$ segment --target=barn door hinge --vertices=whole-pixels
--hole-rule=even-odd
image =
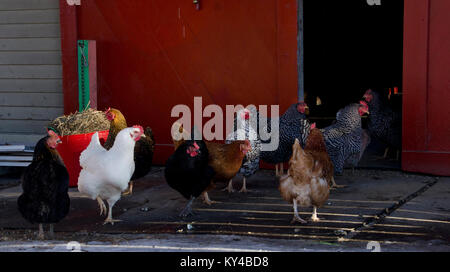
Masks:
[[[194,4],[196,9],[199,10],[200,10],[200,0],[193,0],[193,4]]]

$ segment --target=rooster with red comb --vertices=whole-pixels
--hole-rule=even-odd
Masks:
[[[101,145],[99,139],[98,132],[93,135],[90,143],[86,149],[80,154],[80,165],[82,168],[78,180],[78,189],[81,193],[98,202],[100,209],[100,215],[108,213],[105,223],[113,223],[119,221],[112,218],[112,208],[121,197],[121,193],[127,189],[131,177],[135,171],[134,154],[135,143],[143,137],[143,129],[140,125],[123,129],[117,134],[113,146],[108,150]],[[107,210],[103,200],[107,201],[109,210]]]
[[[259,165],[261,148],[261,141],[258,135],[256,125],[257,112],[255,107],[251,107],[240,110],[237,113],[235,122],[237,126],[236,130],[228,135],[226,139],[226,143],[229,144],[237,140],[242,140],[246,139],[249,140],[251,146],[251,150],[247,152],[245,156],[241,167],[239,171],[243,176],[243,184],[241,190],[238,192],[248,192],[246,185],[246,180],[254,174],[259,169]],[[228,184],[228,186],[223,190],[227,190],[229,193],[234,192],[233,185],[233,180],[231,179]],[[251,117],[255,121],[252,127]]]
[[[147,137],[140,138],[136,143],[134,151],[135,170],[131,178],[130,186],[129,186],[128,190],[124,192],[124,195],[132,194],[133,186],[135,180],[145,176],[150,172],[152,165],[153,156],[155,143],[153,134],[152,129],[148,127],[141,132]],[[106,117],[110,122],[110,127],[108,137],[104,145],[105,148],[109,150],[113,145],[115,141],[117,134],[123,129],[127,127],[127,123],[125,118],[123,114],[118,110],[113,108],[108,108],[105,112]]]

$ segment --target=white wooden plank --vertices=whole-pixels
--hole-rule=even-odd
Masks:
[[[0,38],[28,38],[39,37],[37,38],[46,37],[48,38],[53,37],[60,37],[60,27],[59,23],[53,23],[51,24],[15,24],[17,25],[12,24],[0,25]]]
[[[14,10],[35,9],[54,9],[59,8],[59,0],[1,0],[0,3],[0,10]]]
[[[0,161],[4,161],[19,162],[28,162],[32,161],[33,157],[31,156],[12,156],[8,155],[6,156],[0,155]]]
[[[5,11],[0,9],[0,24],[14,24],[21,23],[19,24],[28,23],[32,24],[35,23],[59,23],[59,18],[60,14],[58,9],[38,10],[12,10],[14,11],[9,10]]]
[[[46,133],[45,129],[36,134],[32,133],[0,133],[0,144],[25,145],[25,149],[24,153],[27,153],[27,146],[35,146],[35,145],[40,139],[46,135]]]
[[[38,93],[47,92],[58,92],[62,93],[62,79],[0,79],[0,93],[3,92],[40,92]]]
[[[63,115],[63,107],[54,108],[42,107],[5,107],[0,106],[0,119],[19,120],[52,120],[59,116]]]
[[[23,107],[27,106],[38,107],[63,107],[63,93],[2,93],[0,96],[0,106],[21,106]]]
[[[61,65],[0,65],[0,78],[16,78],[20,79],[25,78],[45,78],[62,79],[62,69]]]
[[[0,145],[0,152],[20,152],[25,150],[25,145]]]
[[[22,133],[39,134],[43,134],[46,132],[46,128],[48,125],[49,121],[29,120],[0,120],[0,133]]]
[[[30,162],[1,162],[0,160],[0,166],[9,167],[26,167],[32,163]]]
[[[0,51],[25,51],[32,50],[36,51],[40,50],[51,51],[61,51],[61,41],[58,37],[56,38],[0,38]]]
[[[53,64],[61,64],[61,51],[42,52],[36,51],[38,52],[4,52],[0,51],[0,65],[13,64],[11,65],[22,64],[40,64],[44,65]]]

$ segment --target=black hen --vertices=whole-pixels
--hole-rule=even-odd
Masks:
[[[402,129],[401,125],[402,121],[401,112],[395,111],[389,104],[389,103],[379,92],[371,90],[367,90],[364,97],[370,109],[370,114],[368,120],[368,128],[370,135],[377,138],[388,145],[388,146],[396,149],[397,151],[401,150],[401,145]],[[387,149],[384,156],[385,158],[387,154]]]
[[[35,149],[32,163],[26,168],[22,177],[22,183],[23,193],[18,199],[18,208],[23,217],[31,223],[39,223],[39,238],[44,239],[43,227],[42,224],[50,224],[50,235],[53,236],[53,224],[59,222],[69,213],[70,201],[68,193],[69,183],[69,176],[66,168],[59,154],[55,148],[60,141],[57,134],[50,130],[48,135],[37,142]]]
[[[137,143],[136,141],[134,156],[135,166],[135,170],[131,178],[133,180],[143,177],[149,173],[151,169],[153,157],[154,149],[155,142],[153,133],[150,127],[146,127],[144,131],[145,138],[141,138]]]
[[[211,183],[212,178],[215,174],[214,170],[208,165],[209,153],[205,143],[202,141],[197,141],[189,140],[181,144],[169,158],[166,163],[165,172],[165,177],[169,186],[177,191],[187,199],[189,199],[189,202],[180,214],[181,217],[185,217],[188,215],[192,214],[191,206],[195,198],[197,198]]]

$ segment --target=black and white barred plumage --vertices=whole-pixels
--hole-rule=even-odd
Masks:
[[[239,140],[243,140],[248,139],[251,145],[251,149],[245,156],[241,167],[239,171],[243,176],[247,178],[253,175],[259,168],[260,157],[261,147],[261,141],[259,137],[256,129],[256,125],[251,124],[250,120],[245,120],[241,118],[241,111],[238,111],[235,121],[236,130],[228,135],[225,142],[228,144],[234,141]],[[256,108],[250,107],[250,114],[254,119],[258,116]],[[238,126],[238,121],[241,126]]]
[[[274,164],[281,163],[288,161],[292,155],[292,146],[297,138],[300,140],[302,146],[304,146],[310,131],[310,123],[306,118],[305,114],[298,112],[297,108],[298,104],[292,104],[282,116],[278,118],[279,124],[279,144],[277,149],[273,151],[261,151],[261,159],[266,162]],[[272,131],[271,124],[271,119],[267,117],[267,121],[265,125],[260,123],[266,131],[270,132]],[[267,143],[271,140],[261,140],[262,143]]]
[[[332,125],[321,130],[325,139],[327,151],[333,163],[335,172],[337,174],[342,174],[343,169],[345,162],[351,158],[358,158],[358,160],[352,160],[352,164],[359,162],[359,160],[362,148],[362,135],[361,118],[358,111],[360,105],[355,103],[347,106],[339,111],[336,116],[336,122]]]

